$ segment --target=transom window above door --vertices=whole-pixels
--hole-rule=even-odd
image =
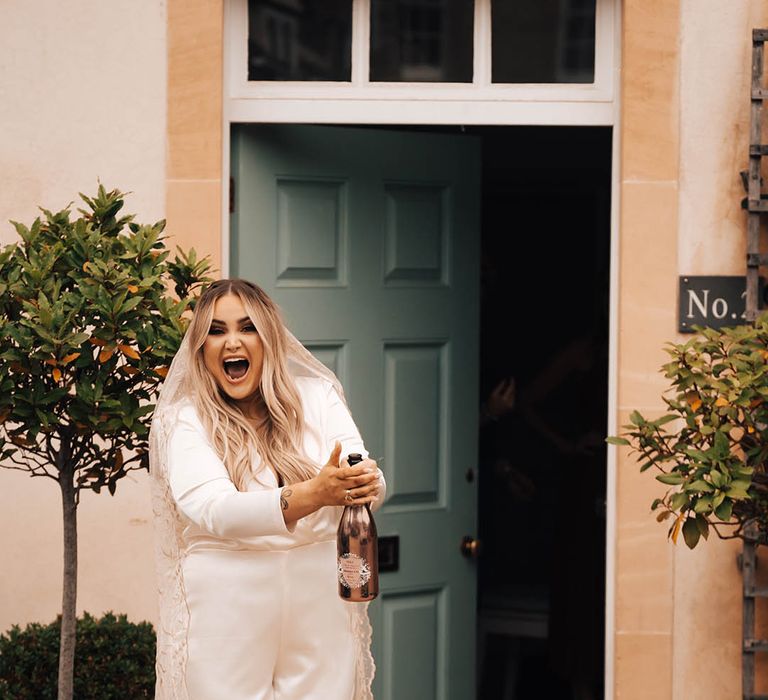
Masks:
[[[594,83],[597,0],[411,0],[247,0],[247,81],[382,83],[499,84]]]
[[[474,124],[542,124],[609,125],[615,120],[614,97],[617,80],[620,0],[225,0],[224,103],[226,122]]]

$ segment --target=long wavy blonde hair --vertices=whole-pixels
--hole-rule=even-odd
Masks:
[[[304,454],[303,437],[306,428],[300,396],[288,368],[285,332],[280,310],[271,298],[258,285],[246,280],[234,278],[215,281],[199,296],[188,332],[190,336],[192,398],[198,413],[216,452],[224,464],[237,488],[244,491],[252,474],[257,475],[252,469],[252,450],[255,445],[263,467],[271,466],[285,485],[309,479],[317,473],[317,467]],[[239,297],[263,344],[263,366],[256,401],[264,404],[266,418],[257,425],[247,419],[241,408],[221,390],[204,364],[203,347],[211,325],[216,301],[229,293]]]

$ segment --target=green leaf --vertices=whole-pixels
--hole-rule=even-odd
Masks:
[[[722,521],[726,522],[730,520],[732,515],[733,501],[731,500],[724,500],[720,505],[715,508],[715,513],[716,517]]]
[[[684,492],[677,492],[670,497],[669,506],[674,510],[679,510],[681,507],[689,502],[689,496]]]
[[[140,296],[136,296],[131,298],[124,302],[119,310],[119,312],[121,315],[133,310],[137,307],[143,302],[144,302],[144,298]]]
[[[662,483],[669,485],[678,485],[683,483],[684,479],[683,475],[675,473],[671,473],[667,474],[658,474],[655,478]]]
[[[66,343],[70,344],[73,346],[77,346],[81,345],[89,339],[90,335],[87,333],[78,333],[69,335],[66,339]]]
[[[704,496],[697,499],[693,509],[695,513],[709,513],[712,509],[712,497]]]
[[[726,495],[732,499],[737,500],[742,500],[748,498],[748,490],[751,482],[743,481],[734,481],[726,490]]]
[[[609,444],[621,446],[629,446],[632,444],[624,438],[619,437],[609,436],[604,440]]]
[[[715,451],[718,457],[723,458],[729,454],[730,450],[730,444],[729,437],[721,431],[717,431],[714,436],[714,445]]]
[[[709,533],[709,523],[704,516],[700,514],[696,516],[695,521],[701,535],[705,540],[708,539]]]
[[[694,548],[700,539],[701,533],[695,519],[693,518],[688,518],[683,524],[682,530],[684,539],[686,544],[690,549]]]
[[[696,491],[711,492],[714,490],[712,485],[700,479],[692,482],[688,484],[684,487],[686,491]]]
[[[700,450],[693,448],[684,448],[683,449],[690,457],[702,462],[706,463],[710,460],[710,456],[708,452],[704,452]]]

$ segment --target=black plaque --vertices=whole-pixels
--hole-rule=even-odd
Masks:
[[[742,276],[687,276],[679,276],[679,331],[683,333],[694,333],[693,325],[715,328],[745,324],[746,294],[746,278]],[[759,283],[758,303],[760,308],[764,307],[765,280],[761,277]]]
[[[399,536],[382,536],[378,538],[378,556],[379,572],[393,572],[399,570]]]

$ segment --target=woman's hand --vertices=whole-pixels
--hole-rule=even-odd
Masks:
[[[500,381],[492,390],[487,400],[481,405],[480,418],[482,425],[490,421],[496,421],[511,411],[515,408],[515,398],[516,390],[514,376]]]
[[[375,461],[367,459],[354,466],[349,466],[345,459],[340,467],[341,444],[337,441],[327,462],[316,476],[311,479],[280,488],[280,502],[285,523],[291,529],[296,521],[324,506],[360,505],[375,502],[380,490],[379,472]]]
[[[378,495],[380,487],[377,465],[374,460],[366,459],[353,466],[349,466],[345,458],[340,465],[341,443],[337,441],[327,463],[322,468],[316,477],[311,480],[315,496],[319,505],[361,505],[375,501]]]

